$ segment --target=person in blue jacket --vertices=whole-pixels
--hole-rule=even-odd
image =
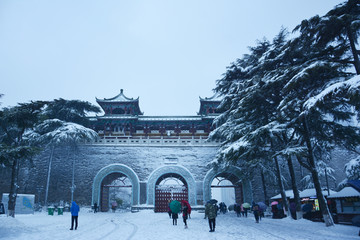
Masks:
[[[72,220],[71,221],[71,226],[70,230],[73,230],[74,224],[75,221],[75,230],[77,229],[78,225],[78,213],[80,210],[79,206],[77,205],[75,201],[73,201],[71,206],[70,208]]]

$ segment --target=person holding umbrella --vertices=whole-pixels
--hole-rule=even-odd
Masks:
[[[173,200],[175,201],[170,202],[170,207],[172,215],[173,223],[173,225],[177,225],[178,213],[180,212],[181,208],[181,203],[179,201]]]
[[[168,213],[170,220],[172,217],[172,213],[170,208],[170,204],[171,200],[168,200]]]
[[[259,212],[260,222],[261,220],[264,216],[264,212],[267,210],[267,206],[266,204],[262,202],[259,202],[257,203],[259,207]]]
[[[245,213],[245,217],[247,217],[247,213],[249,208],[250,208],[250,204],[248,203],[243,203],[242,205],[243,217]]]
[[[214,232],[215,230],[216,221],[217,211],[216,202],[218,201],[212,201],[215,199],[211,199],[213,200],[208,201],[205,208],[205,218],[207,217],[208,219],[210,230],[209,232]]]
[[[188,206],[184,203],[183,202],[183,207],[182,211],[183,215],[183,221],[185,225],[184,229],[185,228],[186,229],[188,228],[187,224],[188,212]]]
[[[178,213],[176,213],[172,212],[172,215],[173,225],[177,225]]]
[[[191,215],[190,217],[191,211],[191,207],[188,201],[184,200],[183,200],[180,202],[184,205],[185,204],[187,206],[188,210],[188,218],[191,219]]]
[[[259,205],[257,203],[253,202],[253,204],[252,208],[253,212],[256,222],[257,223],[259,223]]]
[[[277,201],[273,201],[271,204],[271,206],[272,210],[271,210],[273,214],[272,218],[274,219],[279,218],[278,215],[278,210],[277,206],[278,202]]]

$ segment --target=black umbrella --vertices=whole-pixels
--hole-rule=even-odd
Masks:
[[[218,201],[215,199],[210,199],[212,200],[207,201],[212,204],[216,204]]]
[[[267,205],[266,204],[262,202],[259,202],[257,203],[259,207],[262,211],[266,211],[267,207]]]

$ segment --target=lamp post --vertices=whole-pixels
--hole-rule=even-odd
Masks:
[[[52,165],[52,162],[54,150],[54,145],[51,145],[51,150],[50,154],[48,170],[47,181],[45,195],[45,201],[44,206],[47,207],[48,193],[49,189],[50,177]]]
[[[75,157],[73,157],[73,161],[72,172],[72,183],[70,188],[71,190],[71,204],[73,201],[73,196],[76,186],[74,183],[74,179],[75,167]]]

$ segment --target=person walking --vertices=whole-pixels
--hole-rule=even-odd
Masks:
[[[185,225],[184,229],[185,228],[186,229],[188,228],[187,224],[188,214],[188,210],[189,210],[187,205],[185,204],[184,203],[182,211],[183,215],[183,221]]]
[[[257,203],[253,203],[253,207],[252,208],[256,222],[257,223],[259,223],[259,205]]]
[[[214,232],[215,230],[216,221],[217,211],[217,207],[213,204],[209,202],[206,204],[205,211],[205,218],[207,217],[208,219],[210,230],[209,232]]]
[[[170,208],[170,204],[171,200],[168,200],[168,213],[170,220],[172,217],[172,212]]]
[[[177,225],[178,213],[176,213],[172,212],[173,225]]]
[[[74,228],[74,221],[75,223],[75,230],[77,230],[78,224],[78,214],[80,210],[79,206],[77,205],[75,201],[73,201],[71,207],[70,206],[71,216],[71,226],[70,230],[73,230]]]
[[[241,208],[239,204],[235,203],[234,208],[235,211],[237,215],[237,217],[240,217],[241,212]]]
[[[94,213],[96,213],[98,208],[97,203],[94,203]]]

